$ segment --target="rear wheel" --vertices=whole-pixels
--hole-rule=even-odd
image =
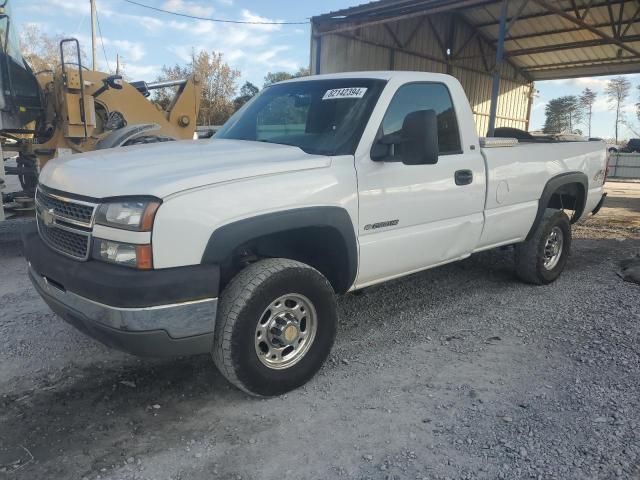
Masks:
[[[314,376],[326,359],[334,341],[337,323],[337,314],[333,289],[324,276],[310,266],[287,259],[266,259],[250,265],[240,272],[223,291],[220,300],[213,350],[214,361],[221,372],[230,382],[247,393],[258,396],[271,396],[283,394],[302,385]]]
[[[567,215],[562,210],[546,209],[542,220],[536,229],[531,239],[516,245],[515,252],[516,273],[519,278],[525,282],[539,285],[551,283],[557,279],[564,269],[568,258],[572,239],[570,221]]]

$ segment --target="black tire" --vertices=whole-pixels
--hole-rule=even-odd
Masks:
[[[251,395],[268,397],[283,394],[304,384],[314,376],[324,363],[334,342],[337,325],[337,313],[334,291],[325,277],[312,267],[293,260],[274,258],[259,261],[248,266],[233,279],[221,294],[216,325],[212,355],[217,368],[231,383]],[[306,351],[294,365],[281,369],[275,369],[265,365],[257,353],[256,329],[265,311],[276,299],[289,294],[301,295],[310,301],[316,313],[316,323],[315,334]]]
[[[570,252],[571,242],[571,225],[568,217],[562,210],[546,209],[541,222],[536,229],[531,239],[516,245],[515,250],[516,275],[524,282],[538,285],[548,284],[556,280],[564,269]],[[551,268],[545,267],[545,248],[547,244],[547,240],[555,228],[559,228],[562,233],[562,249],[556,264]]]

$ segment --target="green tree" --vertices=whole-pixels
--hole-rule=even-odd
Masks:
[[[225,122],[234,111],[233,100],[236,90],[236,81],[240,75],[240,71],[232,68],[224,61],[222,53],[201,51],[195,57],[192,63],[194,72],[200,79],[202,83],[202,97],[199,118],[199,123],[205,125],[219,125]]]
[[[178,80],[185,79],[191,75],[191,66],[182,66],[175,64],[177,65],[171,67],[163,66],[161,70],[161,74],[156,81]],[[176,92],[177,87],[168,87],[159,89],[153,90],[153,94],[152,101],[158,105],[164,110],[168,108]]]
[[[65,37],[62,35],[51,35],[42,31],[37,25],[29,24],[20,32],[19,39],[20,49],[24,58],[34,72],[54,71],[60,65],[60,51],[59,42]],[[65,58],[71,59],[76,57],[75,46],[67,44],[65,48]],[[87,57],[81,45],[80,55],[83,65],[87,66]],[[73,62],[76,60],[68,60]]]
[[[259,87],[248,81],[241,87],[239,96],[233,100],[235,110],[239,109],[259,92]]]
[[[566,129],[565,121],[565,117],[562,111],[562,104],[559,98],[557,99],[553,99],[548,102],[545,107],[545,123],[542,131],[547,134],[559,133]]]
[[[624,112],[622,109],[624,103],[628,97],[630,92],[631,86],[630,82],[624,77],[620,76],[612,79],[606,84],[605,93],[611,110],[615,110],[615,141],[618,143],[619,125],[624,122]]]
[[[549,101],[545,108],[546,119],[543,129],[544,133],[556,133],[569,132],[573,133],[575,128],[582,118],[582,112],[578,97],[571,95],[557,98]]]
[[[285,71],[277,72],[268,72],[264,79],[264,83],[263,87],[266,87],[274,83],[300,77],[309,76],[311,71],[307,68],[301,67],[295,73],[283,72]]]
[[[561,99],[566,113],[568,124],[568,128],[570,133],[574,133],[575,127],[582,121],[583,113],[581,107],[580,101],[578,97],[574,95],[561,97]]]
[[[213,51],[209,52],[203,50],[193,56],[192,62],[185,66],[176,65],[172,67],[163,66],[161,75],[158,81],[181,79],[194,74],[200,79],[202,90],[198,120],[198,125],[219,125],[225,122],[234,111],[234,96],[236,92],[236,81],[241,72],[232,68],[224,61],[222,53]],[[165,109],[173,97],[171,89],[165,89],[164,93],[158,90],[153,100]]]
[[[588,129],[588,136],[591,137],[592,116],[593,106],[597,97],[597,93],[592,90],[588,88],[585,88],[579,98],[580,107],[584,114],[585,123]]]

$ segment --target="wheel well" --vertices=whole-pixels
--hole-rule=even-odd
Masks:
[[[221,265],[221,290],[241,270],[249,264],[264,258],[285,258],[302,262],[315,268],[327,278],[336,293],[346,293],[354,280],[349,268],[350,257],[346,243],[338,229],[328,226],[307,226],[268,234],[251,239],[234,249]]]
[[[572,224],[580,218],[584,210],[586,194],[583,184],[577,182],[564,184],[559,187],[552,193],[548,203],[547,208],[551,208],[567,210],[571,210],[574,212],[571,219]]]
[[[570,222],[574,223],[579,219],[584,212],[588,182],[587,176],[581,172],[567,172],[551,178],[546,184],[542,192],[538,202],[538,211],[527,236],[525,240],[530,240],[533,236],[540,223],[547,208],[565,209],[574,211]]]

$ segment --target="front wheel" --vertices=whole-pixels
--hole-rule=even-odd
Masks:
[[[515,252],[516,273],[519,278],[525,282],[539,285],[551,283],[558,278],[564,269],[569,255],[571,243],[571,225],[568,217],[562,210],[546,209],[542,220],[529,240],[516,245]]]
[[[258,396],[271,396],[283,394],[302,385],[314,376],[326,359],[334,341],[337,323],[337,313],[333,289],[325,277],[312,267],[293,260],[275,258],[258,261],[242,270],[224,290],[220,298],[217,323],[214,336],[213,357],[218,368],[229,381],[247,393]]]

